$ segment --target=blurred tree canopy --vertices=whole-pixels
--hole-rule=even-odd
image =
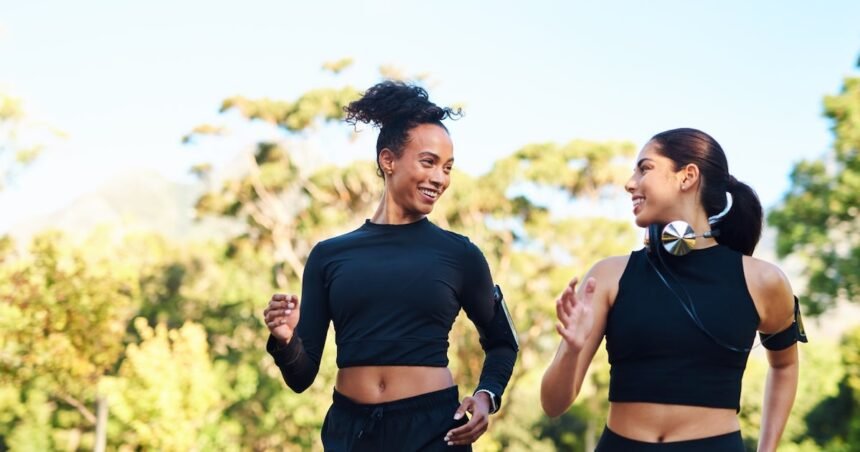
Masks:
[[[268,335],[260,315],[272,291],[299,292],[304,263],[312,246],[320,240],[359,227],[380,200],[382,184],[369,148],[348,162],[322,164],[304,159],[302,145],[319,133],[341,130],[344,145],[354,138],[352,129],[340,123],[342,107],[359,95],[359,90],[347,85],[309,89],[292,100],[251,99],[236,95],[221,102],[226,124],[202,124],[182,139],[203,152],[239,127],[264,124],[276,132],[239,150],[241,164],[227,176],[219,176],[205,160],[191,169],[209,188],[195,203],[196,216],[228,218],[237,230],[221,240],[175,242],[159,234],[103,228],[78,241],[58,232],[45,232],[24,245],[0,237],[0,450],[183,450],[269,451],[320,450],[319,431],[330,402],[335,372],[333,334],[329,336],[319,376],[308,392],[293,394],[286,386],[264,347]],[[592,450],[607,414],[608,363],[601,347],[577,403],[557,420],[544,417],[539,404],[540,379],[558,344],[553,300],[568,280],[604,256],[629,253],[639,238],[628,220],[599,215],[596,205],[624,197],[622,186],[632,168],[632,143],[573,140],[566,143],[533,143],[496,160],[486,174],[471,175],[455,169],[451,185],[430,217],[438,226],[469,236],[484,252],[496,281],[502,285],[520,337],[521,351],[501,412],[493,417],[491,429],[475,445],[477,451]],[[854,332],[839,343],[802,348],[804,366],[800,391],[780,451],[847,450],[858,440],[858,334]],[[475,329],[464,315],[459,317],[451,334],[450,365],[462,394],[473,391],[483,358]],[[753,448],[757,437],[766,362],[754,353],[744,381],[741,420],[746,442]],[[847,91],[855,126],[839,136],[854,136],[854,163],[856,167],[858,101],[856,81]],[[793,190],[782,209],[809,207],[812,201],[791,201],[802,192]],[[326,63],[322,69],[341,75],[351,59]],[[386,76],[404,77],[403,71],[385,67]],[[782,213],[773,213],[771,222],[780,223]],[[839,103],[827,98],[835,113]],[[838,290],[850,279],[839,279]]]
[[[809,284],[803,300],[813,315],[833,307],[840,298],[860,303],[860,207],[860,77],[846,77],[840,94],[824,97],[824,115],[833,121],[834,142],[832,149],[823,158],[798,162],[791,172],[791,186],[780,206],[769,214],[768,221],[778,230],[777,249],[779,256],[796,255],[806,263]]]

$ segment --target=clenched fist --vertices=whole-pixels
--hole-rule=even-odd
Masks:
[[[273,337],[283,343],[289,343],[293,335],[299,320],[299,300],[296,295],[278,294],[274,294],[268,304],[264,311],[264,321]]]

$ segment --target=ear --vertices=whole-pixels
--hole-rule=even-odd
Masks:
[[[396,160],[396,156],[393,151],[388,148],[383,148],[380,152],[378,159],[380,167],[385,174],[389,175],[393,173]]]
[[[680,186],[682,190],[696,189],[700,180],[700,172],[698,166],[692,163],[691,163],[684,166],[678,173],[680,181]]]

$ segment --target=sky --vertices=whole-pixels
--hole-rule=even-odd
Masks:
[[[137,167],[155,171],[174,181],[190,181],[189,166],[207,159],[227,166],[244,145],[232,138],[208,145],[183,146],[180,139],[197,124],[230,121],[217,113],[222,100],[233,95],[291,100],[311,88],[347,84],[365,88],[379,80],[378,66],[391,64],[411,74],[428,73],[431,99],[441,104],[463,103],[467,116],[450,124],[458,167],[474,175],[488,170],[493,161],[531,142],[580,140],[628,140],[641,147],[654,133],[677,127],[696,127],[713,135],[726,150],[732,174],[756,188],[765,206],[775,205],[789,186],[789,173],[795,161],[823,156],[833,140],[829,122],[822,116],[822,97],[839,92],[844,77],[855,76],[860,47],[860,2],[743,1],[537,1],[531,2],[421,1],[245,1],[151,1],[143,2],[87,1],[0,2],[0,90],[21,99],[30,121],[62,129],[65,137],[50,140],[47,152],[0,194],[0,232],[32,216],[56,210]],[[372,133],[364,133],[356,145],[347,147],[325,134],[310,137],[308,145],[329,160],[374,157]],[[356,64],[338,78],[320,70],[322,62],[352,56]],[[350,131],[344,126],[333,128],[341,138]]]

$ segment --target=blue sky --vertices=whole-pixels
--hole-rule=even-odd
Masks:
[[[238,147],[181,146],[180,138],[198,123],[223,121],[216,112],[222,99],[232,95],[291,99],[312,87],[348,83],[364,88],[378,80],[377,66],[390,63],[411,73],[431,73],[431,98],[441,103],[464,102],[467,116],[451,125],[458,167],[475,174],[485,171],[493,160],[530,142],[621,139],[641,144],[658,131],[683,126],[697,127],[712,134],[725,148],[733,174],[758,190],[766,207],[777,202],[787,187],[792,162],[824,154],[832,140],[828,122],[821,117],[823,95],[837,92],[844,77],[857,74],[855,64],[860,54],[860,2],[740,1],[481,2],[451,1],[182,2],[153,0],[145,2],[41,1],[0,3],[0,89],[21,98],[31,118],[52,124],[68,134],[0,196],[0,231],[34,214],[50,212],[132,168],[149,168],[175,180],[188,180],[187,168],[204,159],[228,162]],[[344,147],[339,140],[317,139],[310,144],[332,159],[373,156],[372,137],[366,133],[358,146]],[[357,63],[339,80],[319,70],[321,62],[351,56]]]

